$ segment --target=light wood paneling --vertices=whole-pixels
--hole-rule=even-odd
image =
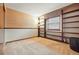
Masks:
[[[79,39],[79,4],[73,4],[69,6],[68,6],[63,9],[63,34],[64,32],[63,36],[66,37],[78,37]],[[69,39],[67,38],[64,38],[68,43]]]
[[[17,11],[9,8],[6,8],[6,14],[5,27],[5,28],[9,27],[7,28],[36,28],[36,25],[35,24],[32,16],[28,14]]]
[[[65,27],[79,27],[79,22],[72,22],[74,23],[69,23],[62,25]]]
[[[3,6],[0,6],[0,28],[4,28],[4,15]]]
[[[74,3],[76,4],[72,4],[68,6],[63,8],[63,13],[67,13],[72,12],[76,10],[79,10],[79,3]]]
[[[76,28],[68,28],[63,30],[65,31],[63,32],[70,32],[79,33],[79,27],[78,29]]]
[[[75,18],[63,19],[63,22],[73,22],[71,21],[75,22],[73,21],[79,21],[79,17],[73,17]]]
[[[69,33],[64,33],[64,36],[67,37],[75,37],[79,38],[79,34],[75,34]]]
[[[75,12],[68,13],[63,15],[64,19],[66,17],[70,17],[75,15],[79,15],[79,11],[75,11]]]

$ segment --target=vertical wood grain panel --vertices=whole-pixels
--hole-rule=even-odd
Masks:
[[[6,17],[5,24],[5,28],[9,27],[10,29],[10,27],[15,28],[36,28],[36,25],[34,21],[32,16],[31,15],[20,12],[9,8],[6,8]]]
[[[4,15],[3,6],[0,6],[0,29],[4,28]]]

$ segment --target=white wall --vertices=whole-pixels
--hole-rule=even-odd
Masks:
[[[35,36],[39,35],[38,34],[38,29],[5,29],[5,42],[16,40],[21,40],[19,39],[27,38]]]
[[[0,29],[0,43],[3,43],[4,39],[4,30],[2,29]]]

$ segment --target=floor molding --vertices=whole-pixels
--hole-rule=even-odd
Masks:
[[[15,42],[18,41],[24,40],[37,37],[39,36],[34,36],[32,37],[25,38],[17,40],[16,40],[5,42],[6,44],[9,43]]]

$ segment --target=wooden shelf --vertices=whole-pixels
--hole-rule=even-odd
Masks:
[[[73,10],[62,14],[66,14],[74,12],[79,11],[79,9],[75,9],[77,10]]]
[[[49,30],[53,30],[60,31],[60,29],[46,29]]]
[[[79,27],[62,27],[66,29],[71,28],[75,28],[73,29],[78,28],[79,28]]]
[[[73,32],[65,32],[63,33],[75,34],[79,34],[79,33]]]
[[[61,33],[63,32],[58,32],[48,31],[46,32],[57,33]]]
[[[78,17],[79,17],[79,14],[78,13],[79,13],[79,8],[78,7],[79,7],[79,4],[77,5],[75,4],[70,6],[70,7],[67,7],[67,8],[62,8],[62,9],[61,8],[59,13],[57,11],[54,11],[44,15],[42,15],[45,16],[45,20],[44,23],[46,22],[46,24],[42,25],[45,26],[44,28],[41,29],[44,29],[44,31],[40,30],[41,32],[44,32],[44,33],[40,33],[41,35],[44,35],[45,38],[45,35],[47,35],[46,38],[48,37],[48,38],[51,38],[54,39],[54,37],[58,37],[58,38],[56,38],[58,40],[58,38],[61,38],[61,41],[63,41],[64,42],[64,39],[63,38],[66,38],[66,39],[70,37],[69,35],[71,35],[71,37],[75,35],[75,36],[78,36],[79,35],[79,32],[78,32],[79,26],[77,25],[79,23],[79,20],[78,20],[79,18]],[[50,26],[51,25],[52,27],[53,23],[51,23],[51,21],[50,22],[48,22],[48,19],[59,16],[62,24],[61,24],[61,29],[59,28],[58,29],[54,29],[50,27],[49,29],[46,25],[49,25]],[[42,24],[42,22],[40,22],[41,24],[40,24],[40,27],[42,27],[41,23]],[[63,30],[67,30],[67,32]],[[64,35],[67,34],[67,36]],[[57,12],[58,14],[56,14]],[[69,27],[68,25],[70,25]],[[72,31],[70,29],[72,29]],[[51,33],[53,33],[52,35]],[[61,29],[63,29],[61,30]],[[75,31],[77,31],[75,32]],[[68,35],[68,34],[70,34]],[[47,22],[46,21],[47,21]],[[47,27],[47,28],[46,28]],[[68,29],[68,30],[67,29]],[[70,31],[69,30],[70,30]],[[47,33],[46,33],[47,32]],[[59,41],[60,41],[60,40]]]
[[[50,34],[45,34],[47,35],[59,37],[63,37],[62,36]]]
[[[72,23],[79,23],[79,21],[73,21],[69,22],[63,22],[63,24]]]
[[[74,15],[76,16],[73,16],[62,18],[65,19],[76,17],[79,17],[79,15]]]

